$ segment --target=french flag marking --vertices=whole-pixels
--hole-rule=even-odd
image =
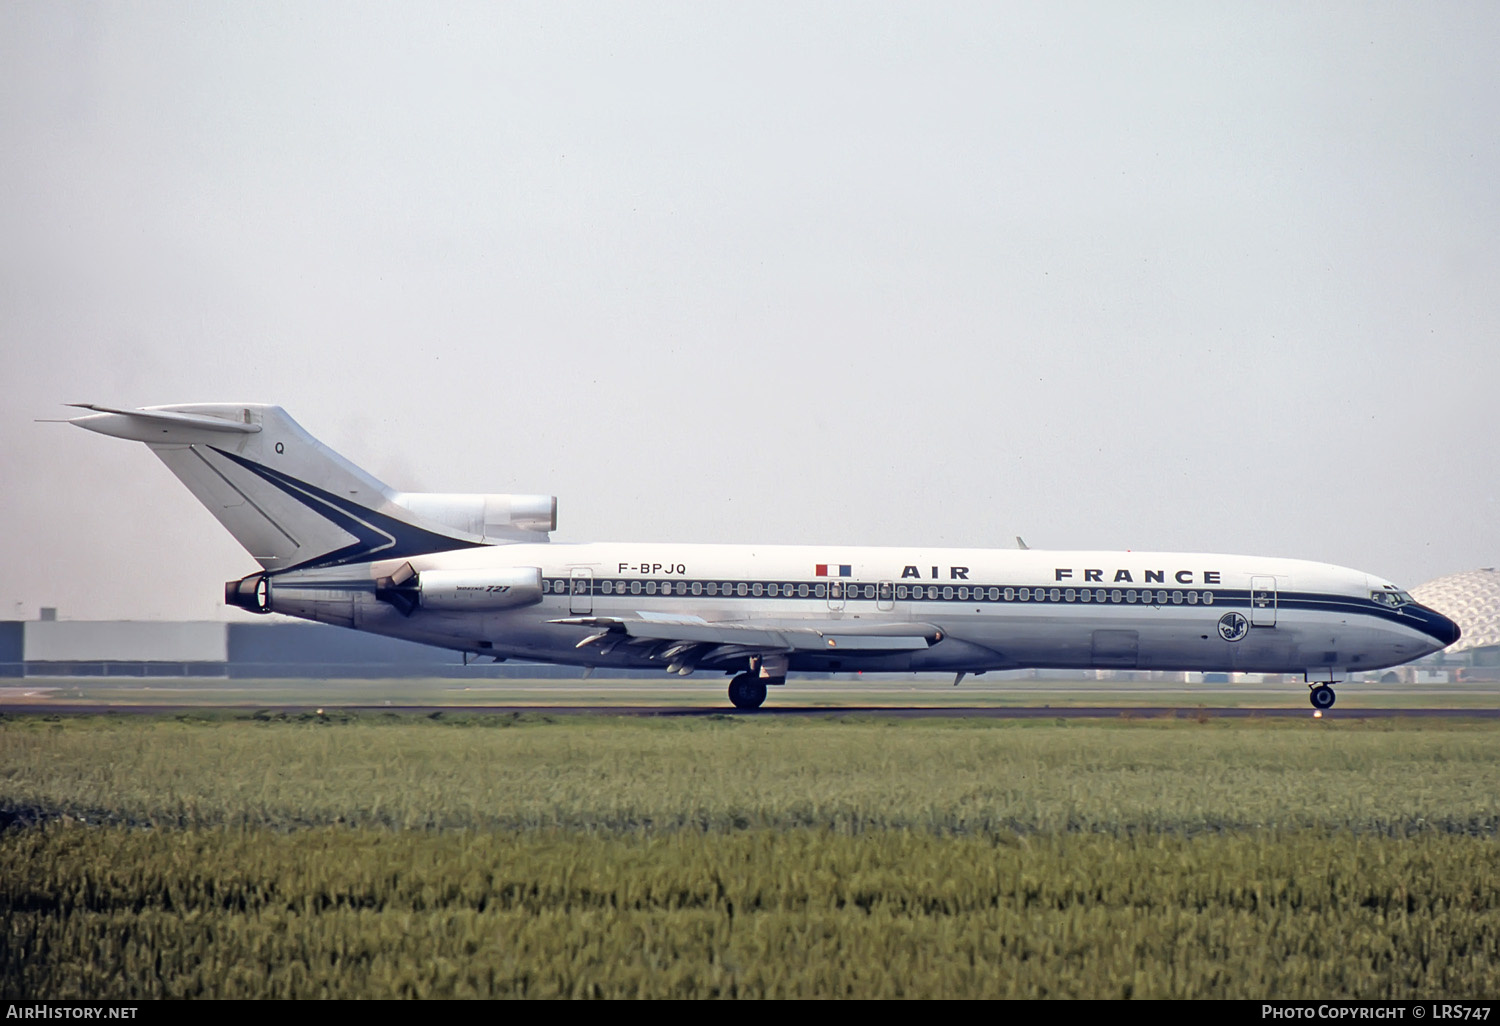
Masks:
[[[822,577],[848,577],[852,576],[852,565],[846,564],[839,565],[821,564],[815,565],[815,576]]]

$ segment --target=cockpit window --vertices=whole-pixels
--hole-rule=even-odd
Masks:
[[[1406,592],[1392,589],[1370,593],[1373,601],[1395,608],[1405,605],[1414,604],[1415,600]]]

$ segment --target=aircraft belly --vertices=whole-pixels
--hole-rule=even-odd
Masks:
[[[861,654],[857,656],[841,655],[837,656],[820,653],[795,653],[788,657],[788,668],[795,671],[813,672],[905,672],[929,667],[914,665],[914,656],[909,651],[889,654]]]
[[[948,628],[951,636],[1004,653],[1013,666],[1037,668],[1084,669],[1104,666],[1134,667],[1145,638],[1162,627],[1160,619],[1141,615],[1139,610],[1081,609],[1074,607],[1065,611],[1041,610],[1007,611],[1005,615],[967,618],[950,623],[940,618],[936,621]]]
[[[1260,636],[1242,653],[1219,639],[1215,625],[1225,610],[1208,607],[1145,606],[1071,608],[1063,612],[1035,610],[1013,611],[1001,616],[975,617],[968,621],[934,618],[950,635],[1004,652],[1018,666],[1054,669],[1235,669],[1243,662],[1276,661],[1283,665],[1289,657],[1289,638]]]

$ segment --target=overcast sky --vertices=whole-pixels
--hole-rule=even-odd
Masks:
[[[7,1],[0,14],[0,618],[57,605],[63,618],[225,618],[221,584],[257,566],[144,447],[33,419],[69,415],[60,403],[272,402],[375,475],[404,490],[546,492],[560,496],[560,539],[1006,546],[1232,551],[1328,560],[1411,584],[1499,561],[1496,393],[1500,330],[1500,5],[1425,3],[665,4],[87,3]]]

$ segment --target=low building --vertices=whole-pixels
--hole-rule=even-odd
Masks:
[[[0,621],[0,677],[19,678],[74,677],[224,677],[240,679],[301,678],[484,678],[579,679],[585,674],[582,668],[464,656],[461,652],[326,625],[291,621],[244,623],[140,621],[77,621],[44,619],[35,621]],[[610,677],[661,676],[660,671],[611,671]]]

